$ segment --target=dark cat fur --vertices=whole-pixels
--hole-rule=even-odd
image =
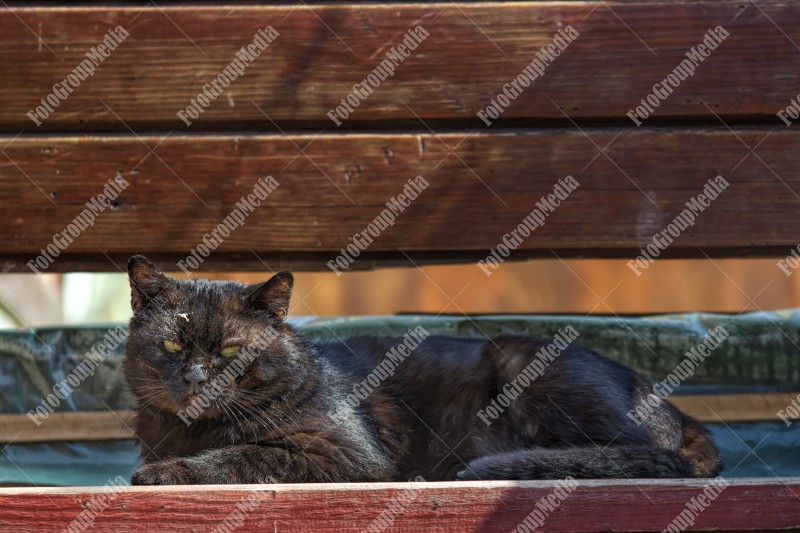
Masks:
[[[126,381],[138,401],[135,429],[145,464],[133,474],[133,484],[202,484],[408,480],[420,475],[427,481],[461,479],[513,479],[686,477],[717,476],[721,467],[718,452],[704,427],[666,402],[640,427],[625,415],[650,389],[646,380],[630,369],[582,347],[570,346],[489,427],[476,416],[526,365],[547,340],[502,336],[490,341],[429,336],[396,369],[392,375],[354,409],[344,400],[355,384],[365,378],[402,339],[381,337],[352,337],[342,341],[313,345],[284,321],[293,281],[290,273],[280,273],[264,284],[249,286],[227,281],[179,280],[165,277],[143,257],[134,255],[129,264],[133,309],[125,365]],[[217,354],[231,340],[244,346],[269,325],[279,333],[213,405],[188,427],[176,414],[189,403],[190,378],[197,380],[200,371],[210,380],[231,361]],[[185,347],[181,353],[168,353],[162,341],[175,340]],[[344,421],[336,424],[328,413],[346,414]]]

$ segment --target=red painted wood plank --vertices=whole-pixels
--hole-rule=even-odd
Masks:
[[[662,531],[681,513],[691,517],[691,529],[732,530],[768,530],[800,527],[800,479],[735,479],[708,501],[701,498],[707,480],[582,481],[561,500],[555,482],[400,483],[364,484],[158,487],[130,487],[107,497],[98,488],[0,488],[0,529],[36,533],[64,529],[81,513],[94,508],[93,523],[98,531],[182,531],[212,530],[239,508],[242,526],[237,531],[289,531],[324,532],[367,529],[380,514],[392,521],[392,532],[506,532],[515,530],[532,513],[543,497],[552,507],[528,520],[529,524],[542,522],[537,531]]]

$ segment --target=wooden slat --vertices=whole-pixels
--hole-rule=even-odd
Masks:
[[[718,422],[779,420],[777,413],[783,410],[798,398],[798,393],[743,394],[676,396],[669,397],[669,402],[691,416],[703,422]]]
[[[0,442],[5,443],[57,442],[62,441],[90,441],[123,440],[132,438],[131,425],[131,412],[121,410],[116,412],[104,411],[80,412],[58,412],[50,414],[38,427],[27,415],[11,414],[0,414]]]
[[[100,489],[78,487],[29,489],[0,488],[0,526],[18,532],[61,530],[94,502],[105,502],[100,513],[93,513],[95,531],[119,531],[123,523],[126,531],[187,531],[210,530],[222,523],[231,513],[244,506],[238,531],[300,531],[305,532],[364,531],[384,510],[393,521],[390,531],[410,533],[424,531],[454,532],[506,532],[514,530],[535,508],[538,501],[554,493],[554,482],[447,482],[429,483],[157,487],[132,487],[110,497]],[[538,531],[553,532],[614,531],[660,531],[685,510],[690,498],[702,494],[706,480],[628,480],[609,482],[584,481],[547,516]],[[800,527],[800,506],[796,500],[800,489],[800,478],[782,479],[731,479],[729,484],[706,508],[700,507],[691,529],[735,530],[768,530]]]
[[[713,121],[711,110],[722,115],[760,115],[781,126],[774,113],[788,105],[800,86],[800,60],[795,43],[800,41],[800,5],[776,0],[757,3],[708,0],[693,2],[595,2],[379,3],[365,8],[359,5],[315,5],[148,7],[95,7],[19,8],[0,10],[0,76],[10,82],[0,94],[0,128],[15,135],[19,129],[94,131],[105,129],[127,131],[121,120],[135,128],[186,129],[175,114],[229,63],[238,49],[251,42],[256,30],[271,24],[282,34],[193,126],[193,130],[229,128],[273,128],[258,106],[273,120],[286,124],[314,124],[336,129],[325,114],[359,83],[411,27],[422,24],[431,35],[354,113],[352,121],[420,124],[415,115],[431,120],[465,120],[475,127],[483,127],[475,114],[528,64],[559,28],[572,23],[581,35],[505,113],[506,118],[564,119],[561,108],[572,117],[605,117],[631,124],[625,114],[652,91],[653,84],[664,79],[709,29],[722,24],[731,35],[657,111],[656,118],[704,116]],[[130,30],[130,37],[37,129],[25,114],[81,61],[85,52],[101,41],[106,30],[119,24]]]
[[[271,173],[282,185],[202,264],[202,269],[264,270],[257,254],[273,268],[287,267],[321,269],[380,213],[386,201],[400,192],[407,181],[421,173],[431,184],[360,256],[353,269],[388,263],[410,264],[401,249],[420,262],[478,260],[499,244],[503,235],[516,227],[560,178],[573,174],[582,185],[510,256],[511,260],[539,256],[612,256],[632,259],[702,188],[707,180],[721,174],[732,184],[661,256],[665,257],[770,254],[785,256],[797,243],[800,218],[795,191],[800,191],[800,133],[793,129],[624,130],[610,129],[531,130],[499,133],[308,135],[128,137],[22,137],[4,140],[6,160],[0,159],[1,258],[4,271],[27,271],[26,264],[74,219],[110,178],[120,172],[131,184],[112,207],[99,214],[95,225],[79,236],[48,270],[116,270],[134,250],[151,255],[168,271],[229,214],[238,198],[251,192],[256,181]],[[742,143],[758,147],[756,158]],[[607,149],[600,156],[594,143]],[[99,250],[118,262],[115,267]]]
[[[122,410],[111,412],[102,411],[82,412],[64,412],[51,414],[40,426],[36,426],[26,414],[0,414],[0,443],[14,442],[19,443],[42,442],[122,440],[134,438],[131,429],[131,411]],[[672,396],[669,401],[684,412],[697,419],[704,422],[762,421],[779,419],[777,413],[793,402],[797,397],[797,393],[768,393],[766,394],[743,394]]]

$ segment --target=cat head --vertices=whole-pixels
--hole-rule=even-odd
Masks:
[[[176,279],[164,275],[145,257],[137,255],[130,259],[128,267],[133,315],[130,322],[125,364],[125,375],[128,386],[139,401],[139,406],[174,413],[184,419],[215,418],[234,414],[252,405],[271,401],[301,386],[309,363],[298,346],[300,341],[295,331],[285,321],[293,285],[293,275],[288,272],[278,273],[264,283],[247,285],[231,281],[214,281],[206,279]]]

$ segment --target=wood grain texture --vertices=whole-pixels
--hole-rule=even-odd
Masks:
[[[84,412],[60,412],[52,413],[38,426],[25,414],[0,414],[0,442],[5,443],[57,442],[66,441],[92,441],[121,440],[132,439],[132,433],[130,428],[132,411],[111,411]]]
[[[662,81],[711,28],[722,25],[732,34],[656,111],[655,118],[698,117],[760,115],[777,126],[783,124],[774,115],[796,97],[800,86],[800,59],[794,42],[800,42],[800,5],[785,1],[765,1],[753,4],[718,0],[692,2],[644,2],[379,3],[367,5],[179,6],[17,8],[0,11],[0,76],[9,81],[0,95],[0,129],[15,135],[19,130],[128,131],[122,120],[135,129],[187,130],[175,114],[231,61],[235,52],[252,41],[255,31],[271,23],[281,35],[199,118],[191,130],[273,129],[270,120],[298,127],[318,126],[337,129],[325,114],[374,68],[411,27],[422,24],[431,35],[352,115],[353,124],[380,121],[396,126],[404,122],[420,126],[417,115],[427,120],[463,120],[477,128],[484,125],[475,115],[549,43],[558,29],[571,23],[581,35],[505,112],[504,119],[565,119],[563,112],[574,118],[608,118],[630,124],[625,114],[653,91],[653,84]],[[116,24],[129,29],[130,37],[37,129],[25,114],[46,96]]]
[[[389,514],[393,521],[391,531],[404,532],[434,531],[459,533],[511,531],[531,513],[539,499],[553,494],[554,482],[426,483],[159,487],[134,487],[110,496],[97,489],[79,487],[31,489],[0,488],[0,526],[22,533],[61,530],[94,501],[106,503],[102,511],[94,515],[94,531],[118,531],[121,523],[129,531],[193,531],[213,529],[250,497],[252,511],[241,513],[242,525],[237,531],[301,531],[305,532],[362,531],[393,502],[402,502],[397,512]],[[638,480],[608,482],[584,481],[548,515],[537,531],[554,532],[613,531],[660,531],[682,512],[691,498],[702,493],[705,480]],[[773,479],[732,479],[727,487],[696,516],[692,529],[723,530],[768,530],[800,527],[800,507],[797,503],[800,479],[788,478],[780,481]]]
[[[202,269],[264,270],[284,267],[322,269],[372,221],[409,180],[420,174],[431,184],[356,260],[353,269],[392,263],[410,264],[404,252],[421,262],[473,261],[485,256],[530,213],[541,196],[551,193],[556,182],[571,174],[582,184],[509,256],[512,260],[538,256],[611,256],[631,259],[699,193],[707,180],[721,174],[731,184],[661,256],[786,255],[797,243],[800,153],[796,149],[800,134],[790,129],[613,129],[591,130],[532,130],[496,133],[220,136],[18,137],[10,141],[0,162],[0,230],[5,237],[0,243],[3,271],[20,270],[78,215],[111,177],[121,174],[131,185],[59,256],[48,271],[88,269],[116,271],[133,251],[150,254],[169,271],[230,213],[241,196],[250,193],[258,180],[272,174],[281,185],[201,265]],[[759,144],[755,154],[745,148]]]
[[[795,393],[769,393],[702,395],[672,396],[667,400],[682,411],[703,422],[717,423],[721,421],[732,422],[774,420],[779,420],[778,412],[785,410],[799,396]]]

